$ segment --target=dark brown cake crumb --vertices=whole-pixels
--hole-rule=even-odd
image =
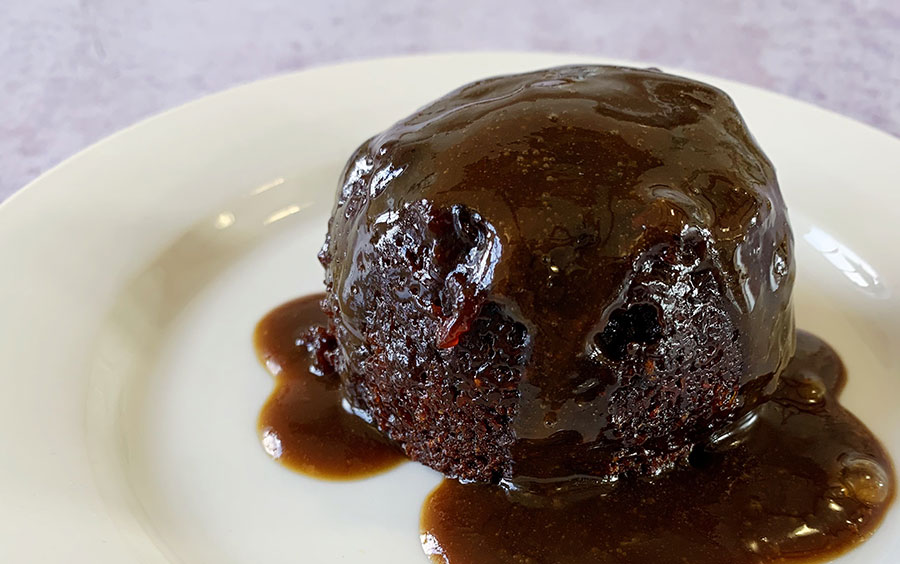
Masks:
[[[605,480],[625,474],[656,474],[684,460],[694,444],[756,405],[770,393],[794,349],[792,236],[772,166],[754,142],[728,96],[707,85],[655,71],[578,65],[479,81],[446,95],[363,144],[347,164],[320,260],[326,268],[324,309],[330,319],[319,358],[341,376],[344,396],[353,409],[401,445],[407,455],[452,477],[475,481],[545,482],[586,476]]]

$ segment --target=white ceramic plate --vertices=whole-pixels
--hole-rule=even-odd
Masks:
[[[414,463],[362,482],[325,483],[291,473],[269,459],[258,444],[255,427],[257,412],[273,385],[251,350],[251,329],[266,311],[291,297],[320,290],[321,271],[316,259],[342,164],[359,142],[430,100],[473,78],[575,62],[607,62],[585,57],[527,54],[465,54],[392,59],[348,64],[282,76],[229,90],[150,119],[91,147],[42,176],[0,209],[0,562],[64,562],[102,564],[134,562],[232,563],[329,562],[425,563],[418,536],[419,507],[440,476]],[[799,272],[796,294],[799,325],[825,338],[842,354],[851,375],[842,401],[869,425],[895,455],[900,454],[900,296],[900,268],[896,248],[900,230],[900,141],[858,123],[772,93],[718,79],[697,77],[720,86],[734,97],[756,137],[775,163],[797,236]],[[900,509],[894,509],[872,539],[839,561],[864,563],[900,561]]]

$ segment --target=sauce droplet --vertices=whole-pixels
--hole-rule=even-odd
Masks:
[[[796,392],[799,398],[806,403],[811,405],[822,403],[825,399],[827,392],[826,385],[820,377],[812,372],[808,371],[803,371],[796,380],[797,384]]]
[[[890,485],[887,471],[877,462],[868,457],[858,454],[844,456],[842,463],[842,471],[841,480],[843,485],[847,488],[849,495],[861,502],[870,506],[880,504],[886,500],[890,492]]]

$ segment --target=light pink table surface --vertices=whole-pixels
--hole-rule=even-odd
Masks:
[[[330,1],[278,0],[207,1],[171,0],[0,0],[0,201],[56,163],[93,142],[144,117],[223,88],[275,74],[338,61],[412,53],[470,50],[526,50],[563,51],[654,62],[739,80],[806,100],[900,135],[900,0],[789,1],[719,0],[675,2],[573,0],[547,1],[434,0]]]

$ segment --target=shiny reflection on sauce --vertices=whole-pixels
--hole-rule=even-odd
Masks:
[[[542,494],[510,492],[496,486],[468,484],[445,480],[426,501],[421,519],[422,545],[435,562],[456,564],[532,563],[536,564],[686,562],[697,564],[732,564],[791,561],[814,562],[830,559],[871,535],[894,496],[893,463],[871,432],[836,401],[845,380],[842,364],[832,349],[815,337],[802,332],[798,334],[798,351],[785,373],[777,396],[704,449],[697,449],[691,459],[692,465],[652,479],[623,480],[613,485]]]
[[[311,359],[303,340],[309,327],[326,324],[326,319],[319,306],[322,294],[299,298],[278,307],[265,316],[256,327],[254,342],[259,359],[276,380],[275,388],[259,414],[258,429],[261,441],[269,455],[291,469],[315,477],[327,479],[353,479],[365,477],[393,467],[405,459],[398,448],[360,418],[342,409],[338,375],[317,376],[310,371]]]
[[[568,487],[563,491],[509,491],[500,487],[445,480],[425,502],[421,522],[421,539],[425,552],[442,564],[530,564],[686,562],[698,564],[785,562],[818,562],[832,558],[865,539],[877,526],[894,496],[894,470],[888,455],[864,425],[839,405],[837,398],[846,380],[842,365],[834,351],[816,337],[800,331],[795,354],[773,399],[713,438],[709,444],[693,452],[690,465],[654,478],[624,479],[614,484]],[[259,416],[259,433],[264,447],[271,456],[300,473],[327,479],[357,479],[391,468],[405,459],[397,447],[364,421],[342,408],[337,375],[319,376],[310,371],[311,359],[304,342],[308,329],[326,321],[318,305],[321,295],[312,295],[284,304],[271,312],[256,326],[255,343],[259,358],[276,379],[276,387]]]

